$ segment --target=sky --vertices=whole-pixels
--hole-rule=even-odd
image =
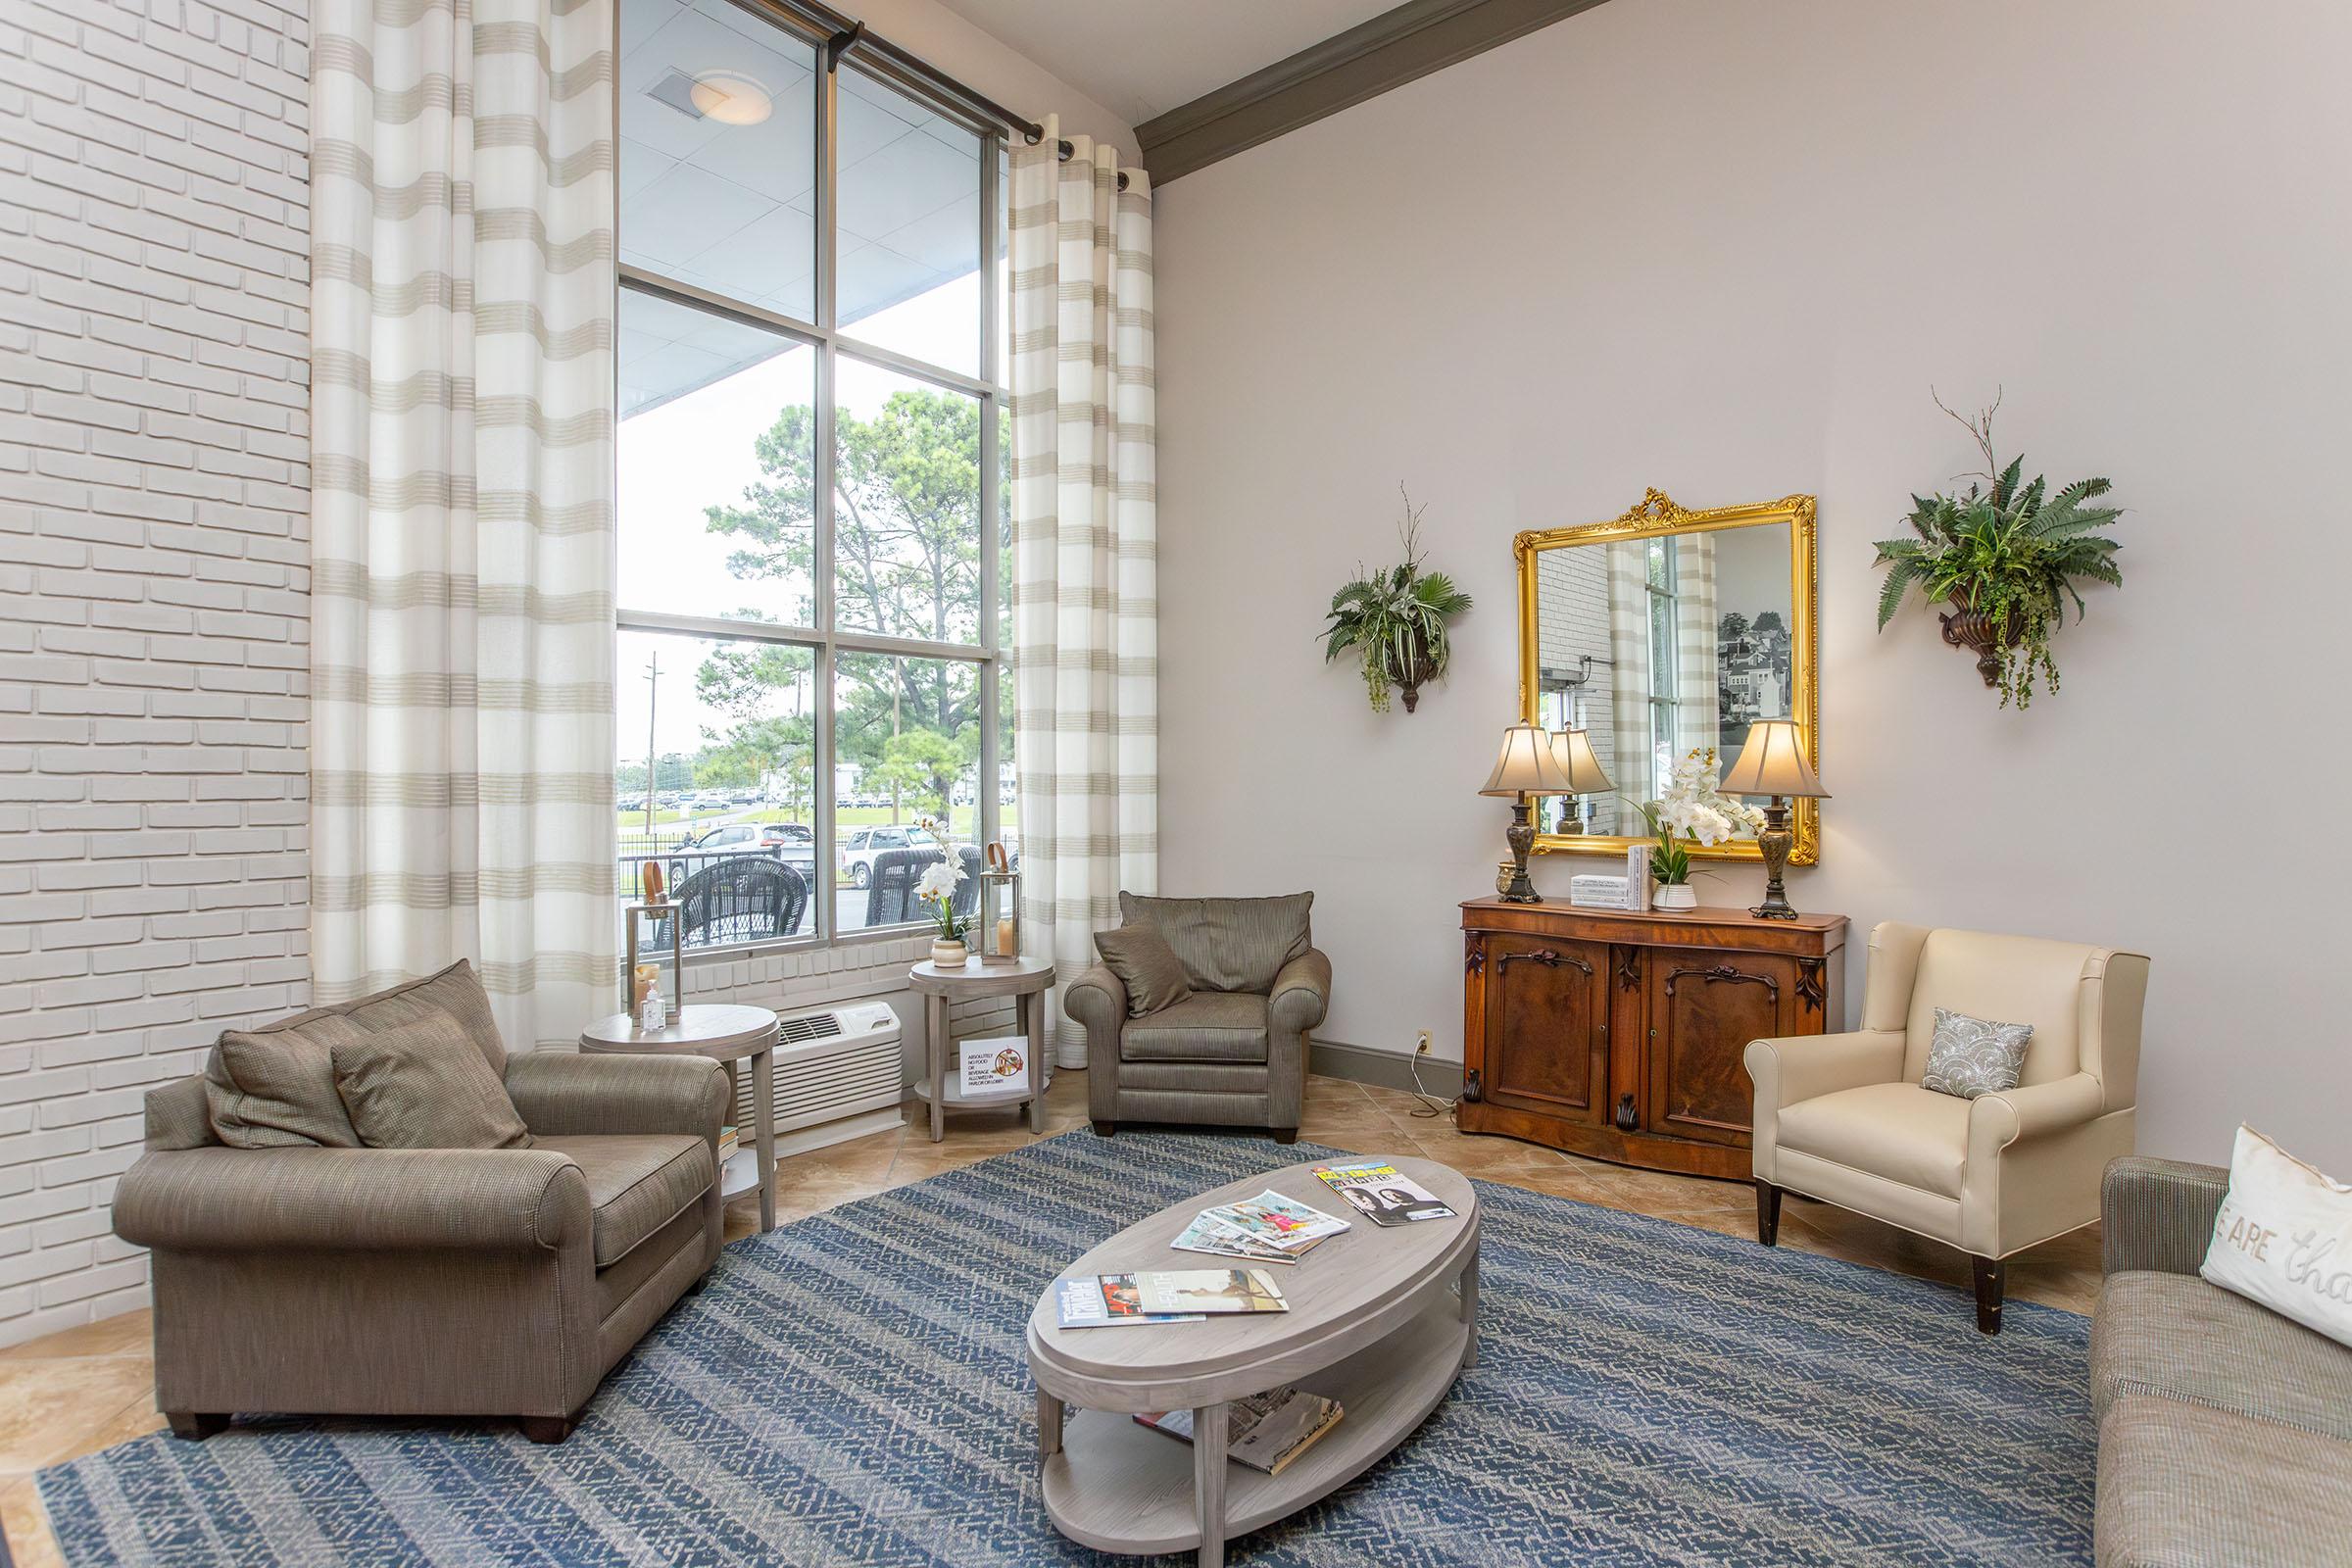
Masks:
[[[618,430],[619,607],[683,614],[723,615],[750,608],[784,619],[800,590],[779,581],[738,581],[725,568],[735,541],[707,531],[704,508],[737,502],[761,475],[752,445],[784,407],[811,402],[815,350],[799,347],[622,421]],[[622,760],[641,760],[648,736],[649,655],[660,652],[660,695],[656,710],[655,745],[660,754],[695,752],[706,729],[724,726],[695,699],[694,673],[710,644],[699,639],[623,630],[616,672],[617,745]],[[976,271],[870,317],[849,329],[862,339],[913,357],[944,357],[923,347],[977,336],[980,274]],[[838,405],[858,417],[871,417],[894,391],[924,384],[842,354],[837,359]]]

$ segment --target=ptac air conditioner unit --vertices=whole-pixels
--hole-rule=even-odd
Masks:
[[[780,1015],[780,1037],[773,1054],[776,1151],[779,1156],[808,1151],[897,1127],[903,1120],[902,1029],[896,1014],[888,1004],[876,1002],[808,1009]],[[747,1172],[756,1172],[756,1116],[752,1074],[747,1061],[736,1077],[735,1124]]]

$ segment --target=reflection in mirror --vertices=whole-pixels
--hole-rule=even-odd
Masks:
[[[1544,802],[1544,832],[1641,836],[1646,830],[1633,802],[1655,800],[1667,786],[1676,763],[1694,749],[1714,747],[1722,769],[1729,770],[1755,720],[1788,715],[1792,700],[1793,649],[1789,523],[1663,534],[1544,549],[1536,557],[1537,686],[1539,720],[1546,729],[1584,728],[1616,792]]]

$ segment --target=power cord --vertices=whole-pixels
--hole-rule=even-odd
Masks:
[[[1458,1100],[1448,1100],[1429,1095],[1422,1084],[1419,1075],[1421,1053],[1417,1052],[1407,1059],[1413,1088],[1410,1092],[1419,1103],[1411,1114],[1416,1118],[1433,1119],[1451,1115],[1458,1105]]]

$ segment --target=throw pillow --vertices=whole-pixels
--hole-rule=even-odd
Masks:
[[[489,1150],[531,1147],[532,1139],[497,1074],[492,1071],[466,1027],[456,1017],[437,1011],[334,1044],[331,1051],[335,1086],[361,1143],[370,1148]]]
[[[1131,924],[1096,933],[1094,940],[1102,959],[1119,978],[1127,990],[1129,1016],[1139,1018],[1188,999],[1192,994],[1183,965],[1172,947],[1155,927],[1146,924]]]
[[[1188,983],[1197,990],[1268,994],[1282,966],[1311,950],[1309,916],[1313,893],[1258,898],[1159,898],[1120,892],[1121,918],[1130,924],[1149,923],[1161,932],[1184,965]]]
[[[337,1094],[330,1052],[335,1041],[358,1037],[360,1029],[338,1014],[320,1014],[254,1031],[232,1030],[221,1033],[205,1070],[207,1108],[217,1138],[230,1148],[359,1147],[361,1142]]]
[[[2235,1138],[2229,1184],[2200,1271],[2206,1281],[2253,1300],[2338,1343],[2352,1347],[2352,1188],[2292,1157],[2250,1127],[2240,1126]]]
[[[1930,1053],[1922,1080],[1922,1088],[1969,1100],[2017,1087],[2034,1027],[2028,1024],[1989,1022],[1937,1006]]]

